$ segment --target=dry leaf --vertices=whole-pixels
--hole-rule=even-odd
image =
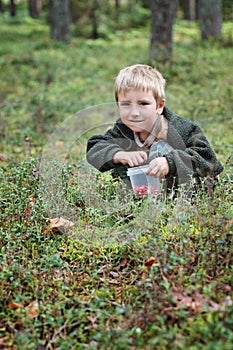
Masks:
[[[15,309],[20,308],[23,306],[21,304],[14,302],[10,302],[12,303],[9,303],[8,307],[12,309]]]
[[[30,197],[29,201],[26,205],[25,210],[25,215],[27,219],[29,219],[32,213],[33,207],[35,205],[35,201],[34,197]]]
[[[87,316],[87,319],[91,322],[91,326],[94,327],[95,325],[95,323],[97,319],[98,318],[92,315],[88,315],[90,316]]]
[[[126,257],[124,257],[124,259],[120,261],[119,266],[120,269],[125,267],[127,265],[128,261]]]
[[[171,292],[173,300],[178,307],[183,306],[188,308],[191,309],[196,312],[205,311],[224,311],[226,307],[230,304],[231,300],[230,298],[220,304],[215,302],[211,299],[203,296],[202,294],[197,291],[195,293],[192,297],[188,296],[184,293],[178,292],[173,290]]]
[[[60,148],[64,148],[65,146],[64,142],[62,141],[56,141],[55,146],[55,147]]]
[[[97,272],[98,274],[102,274],[106,268],[107,267],[108,267],[107,263],[106,265],[101,266],[98,270]]]
[[[145,263],[144,265],[145,265],[148,270],[149,270],[152,265],[156,262],[156,259],[154,257],[150,257]]]
[[[0,161],[6,162],[10,160],[10,159],[6,154],[2,153],[0,153]]]
[[[110,271],[109,274],[114,278],[120,277],[119,276],[119,274],[118,273],[114,271]]]
[[[221,234],[221,237],[223,237],[226,233],[230,227],[233,223],[233,218],[231,218],[227,223],[224,228]]]
[[[174,303],[178,305],[178,306],[182,306],[191,307],[192,305],[192,298],[188,296],[183,293],[174,291],[171,292]]]
[[[59,218],[49,219],[50,223],[50,227],[54,232],[59,231],[65,229],[73,228],[74,224],[73,222],[66,219],[62,217]]]
[[[233,304],[233,302],[230,296],[228,296],[224,297],[221,301],[221,304],[225,306],[225,307],[230,306]]]
[[[39,315],[38,311],[39,305],[37,300],[32,302],[24,309],[27,310],[27,313],[30,318],[34,318],[38,317],[38,313]]]
[[[22,310],[25,310],[26,310],[28,317],[33,318],[38,317],[38,308],[39,306],[38,301],[32,301],[28,306],[24,307],[21,304],[14,302],[9,303],[8,307],[12,309],[21,309],[21,310],[17,310],[16,313],[17,314],[19,315]]]

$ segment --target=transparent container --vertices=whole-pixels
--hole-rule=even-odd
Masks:
[[[148,165],[144,165],[144,166],[133,167],[128,169],[127,174],[130,177],[131,185],[136,197],[139,198],[149,194],[150,195],[155,195],[158,193],[160,186],[160,179],[155,177],[146,175],[145,173],[148,167]]]

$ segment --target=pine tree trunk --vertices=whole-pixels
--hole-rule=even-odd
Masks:
[[[178,0],[150,0],[150,4],[152,13],[152,21],[151,34],[150,45],[149,56],[151,63],[156,62],[166,62],[170,61],[172,56],[173,38],[173,23],[176,16],[178,5]]]
[[[89,17],[90,17],[91,22],[92,26],[92,37],[93,39],[97,39],[99,37],[98,32],[98,21],[96,11],[97,11],[99,6],[97,1],[95,0],[93,2],[92,0],[92,5]]]
[[[184,19],[187,20],[196,20],[197,16],[196,5],[196,0],[183,0],[182,3],[183,10],[184,14]]]
[[[69,0],[49,0],[49,16],[50,22],[51,38],[62,42],[68,41],[70,38],[70,19],[69,4]]]
[[[9,6],[10,16],[12,17],[16,16],[16,6],[14,0],[10,0]]]
[[[115,8],[117,12],[120,8],[120,0],[115,0]]]
[[[0,0],[0,13],[3,13],[4,12],[4,8],[2,0]]]
[[[207,40],[212,37],[216,39],[221,39],[222,37],[222,1],[220,0],[199,0],[199,6],[200,24],[201,36],[203,40]]]
[[[28,5],[29,9],[29,13],[32,18],[38,18],[40,14],[42,6],[41,0],[29,0],[29,4]]]

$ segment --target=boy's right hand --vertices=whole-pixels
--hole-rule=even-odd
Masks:
[[[120,163],[124,165],[128,164],[130,168],[131,167],[138,166],[144,164],[147,160],[147,153],[144,151],[136,151],[132,152],[118,151],[113,157],[113,163],[116,164]]]

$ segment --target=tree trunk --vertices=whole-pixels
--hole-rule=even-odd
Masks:
[[[182,3],[183,10],[184,14],[184,19],[187,20],[196,20],[197,18],[196,0],[183,0]]]
[[[99,5],[97,0],[94,0],[92,4],[91,9],[89,16],[91,21],[92,27],[92,39],[97,39],[99,37],[98,30],[98,21],[96,12],[98,9]]]
[[[3,13],[4,12],[4,8],[2,0],[0,0],[0,13]]]
[[[13,17],[16,15],[16,6],[14,0],[10,0],[9,6],[10,16]]]
[[[29,13],[32,18],[38,18],[40,14],[42,6],[41,0],[29,0],[28,6],[29,8]]]
[[[199,20],[200,18],[200,8],[199,1],[201,0],[196,0],[196,19]]]
[[[115,13],[114,18],[115,16],[115,22],[118,23],[119,21],[119,14],[121,3],[120,5],[120,0],[115,0]]]
[[[69,0],[49,0],[49,16],[50,24],[51,38],[62,42],[68,41],[70,38],[70,19],[69,4]]]
[[[117,12],[120,8],[120,0],[115,0],[115,8]]]
[[[216,39],[221,39],[222,37],[222,1],[220,0],[199,0],[199,7],[200,23],[200,27],[202,40],[207,40],[212,37]]]
[[[152,21],[151,34],[149,56],[150,60],[152,63],[156,61],[159,62],[169,62],[172,56],[173,36],[173,23],[176,16],[178,5],[178,0],[150,0],[150,4],[152,13]]]

